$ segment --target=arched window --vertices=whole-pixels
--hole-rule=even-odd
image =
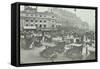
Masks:
[[[44,28],[46,28],[46,25],[44,25]]]
[[[26,20],[27,23],[29,20]]]

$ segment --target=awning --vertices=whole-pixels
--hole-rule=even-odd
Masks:
[[[36,27],[34,26],[24,26],[24,29],[36,29]]]
[[[42,28],[37,30],[46,31],[57,31],[59,29],[53,28]]]

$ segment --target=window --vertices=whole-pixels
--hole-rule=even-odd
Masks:
[[[37,20],[34,21],[37,22]]]
[[[30,21],[33,22],[33,20]]]
[[[26,20],[27,23],[29,20]]]
[[[40,23],[40,28],[42,28],[42,25]]]
[[[51,26],[54,28],[54,25]]]
[[[39,21],[42,22],[42,20]]]
[[[46,20],[43,21],[46,22]]]
[[[35,24],[36,27],[39,27],[37,26],[39,25]]]
[[[44,25],[44,28],[46,28],[46,25]]]
[[[25,25],[28,26],[28,24]]]

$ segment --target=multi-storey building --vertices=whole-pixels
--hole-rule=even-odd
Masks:
[[[21,31],[24,29],[47,29],[51,30],[52,28],[52,30],[56,29],[61,26],[60,22],[59,24],[57,20],[57,15],[52,12],[47,11],[43,12],[39,12],[38,13],[37,8],[38,7],[34,8],[27,6],[25,6],[23,11],[20,11],[21,15],[20,13],[20,21]]]

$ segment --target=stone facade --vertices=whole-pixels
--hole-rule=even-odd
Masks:
[[[48,29],[57,28],[61,26],[61,24],[57,22],[57,18],[56,14],[55,14],[52,12],[47,11],[45,12],[39,12],[38,13],[37,8],[33,8],[28,6],[26,6],[23,11],[20,11],[20,22],[21,26],[20,24],[21,30],[26,29]]]

